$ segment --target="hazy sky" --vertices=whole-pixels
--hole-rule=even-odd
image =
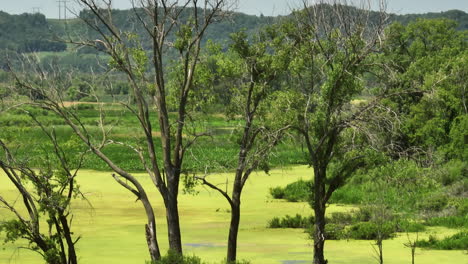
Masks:
[[[409,13],[415,13],[438,12],[453,9],[459,9],[468,12],[468,0],[387,0],[387,11],[394,13],[404,14]],[[291,8],[296,8],[301,6],[302,0],[239,0],[238,11],[249,14],[260,15],[258,14],[271,15],[288,14]],[[37,11],[38,10],[42,13],[51,18],[57,18],[59,15],[58,0],[0,0],[0,10],[14,14]],[[114,0],[114,8],[125,9],[130,8],[129,0]],[[73,8],[75,0],[67,0],[69,8],[77,10],[76,8]],[[67,16],[70,16],[69,11]]]

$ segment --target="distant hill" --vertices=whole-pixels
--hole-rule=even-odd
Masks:
[[[226,19],[220,22],[212,24],[206,31],[204,40],[212,39],[216,42],[221,43],[228,41],[231,33],[237,32],[242,29],[245,29],[248,34],[253,34],[266,25],[274,23],[279,18],[277,17],[247,15],[242,13],[235,13]],[[150,40],[144,38],[147,37],[146,31],[138,20],[134,10],[113,10],[112,15],[113,22],[121,29],[125,31],[135,32],[144,39],[141,40],[143,45],[150,45]],[[68,30],[72,31],[83,31],[84,24],[76,21],[70,21],[68,24]],[[89,38],[94,39],[99,37],[97,33],[93,31],[85,31]],[[181,14],[181,19],[184,20],[188,19],[192,12],[188,8],[187,11]],[[92,17],[93,15],[88,11],[83,11],[79,13],[81,18]],[[143,10],[139,9],[135,12],[144,12]],[[174,37],[173,36],[169,36],[169,40]],[[141,17],[145,17],[142,13]],[[101,28],[105,31],[105,27]],[[63,24],[61,27],[56,28],[63,28]],[[148,46],[144,48],[151,48]],[[79,19],[74,19],[79,21]]]
[[[63,36],[66,34],[70,36],[86,35],[91,38],[96,37],[95,33],[87,29],[85,24],[78,19],[71,19],[66,22],[55,19],[47,19],[41,14],[30,14],[12,15],[0,11],[0,50],[6,49],[20,52],[43,51],[62,51],[66,49],[66,44],[51,41],[54,35]],[[211,39],[219,43],[226,43],[231,33],[244,29],[246,30],[248,34],[253,34],[263,27],[273,23],[282,17],[256,16],[241,13],[235,13],[230,19],[213,25],[207,30],[205,39]],[[398,15],[392,14],[390,20],[406,24],[419,18],[446,18],[454,20],[459,24],[458,30],[468,30],[468,14],[459,10],[451,10],[445,12],[435,13]],[[144,36],[143,29],[138,23],[133,10],[113,10],[113,19],[117,26],[125,30],[130,30]],[[90,15],[86,12],[81,12],[80,16],[85,16]],[[95,52],[90,50],[84,50],[83,53],[90,53]],[[143,38],[142,43],[151,43]]]
[[[62,51],[66,49],[66,44],[52,41],[54,33],[49,30],[49,23],[43,14],[29,14],[13,15],[0,11],[0,50],[9,50],[21,52],[46,51]]]
[[[453,20],[457,22],[459,30],[468,30],[468,13],[458,10],[449,10],[449,11],[434,13],[417,14],[395,15],[394,14],[390,17],[392,21],[397,21],[403,24],[407,24],[417,19],[435,19],[444,18]]]

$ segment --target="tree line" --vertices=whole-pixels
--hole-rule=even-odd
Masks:
[[[51,19],[47,19],[43,14],[37,13],[26,13],[18,15],[12,15],[0,10],[0,18],[2,22],[0,25],[0,50],[11,50],[21,52],[29,52],[50,51],[59,52],[64,51],[68,48],[62,42],[56,41],[58,36],[88,34],[89,38],[97,36],[95,31],[86,31],[86,25],[79,19],[92,15],[88,10],[83,10],[78,15],[79,18],[69,19],[69,21],[58,21]],[[207,30],[206,39],[210,39],[220,43],[226,44],[229,40],[229,35],[245,28],[250,35],[256,33],[263,27],[276,21],[281,20],[282,17],[260,16],[247,15],[242,13],[236,13],[228,20],[220,21]],[[438,13],[414,14],[401,15],[389,14],[389,21],[401,23],[405,25],[417,19],[436,19],[445,18],[457,21],[457,30],[464,30],[468,29],[468,15],[464,12],[457,9]],[[144,37],[144,29],[138,22],[138,18],[132,10],[117,10],[113,9],[112,14],[114,23],[120,28],[127,30],[135,30],[140,36]],[[83,53],[97,53],[97,50],[84,48],[79,50]],[[188,13],[181,18],[184,20],[188,18]],[[378,16],[378,12],[371,11],[376,16]],[[145,46],[145,48],[150,48],[150,46]]]

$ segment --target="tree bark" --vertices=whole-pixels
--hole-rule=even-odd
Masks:
[[[153,208],[149,200],[145,191],[139,183],[136,180],[134,184],[137,189],[139,193],[139,199],[142,203],[147,217],[147,223],[145,226],[145,231],[146,239],[151,260],[160,260],[161,256],[159,246],[157,241],[156,226],[156,221]],[[134,179],[131,176],[130,179]]]
[[[328,261],[324,259],[325,230],[325,213],[326,209],[324,200],[325,194],[325,180],[324,182],[326,176],[325,169],[314,166],[314,208],[315,216],[314,241],[314,255],[313,264],[327,264]]]
[[[236,261],[237,249],[237,240],[240,221],[240,199],[233,199],[232,203],[231,204],[231,219],[229,232],[228,239],[227,260],[227,263],[235,262]]]
[[[72,233],[68,224],[67,218],[66,217],[63,212],[60,212],[60,216],[59,219],[61,223],[63,230],[65,239],[66,239],[68,250],[68,263],[71,264],[77,264],[77,258],[75,249],[74,244],[72,240]]]
[[[325,236],[324,238],[325,230],[325,212],[324,208],[322,209],[318,208],[314,208],[315,213],[315,217],[314,240],[314,259],[313,263],[316,264],[326,264],[327,262],[324,258],[324,252]]]
[[[151,259],[154,260],[159,260],[161,257],[158,245],[156,238],[155,222],[150,221],[149,223],[145,225],[146,238],[149,251]]]
[[[165,200],[166,213],[166,217],[168,229],[168,235],[169,245],[170,249],[175,251],[178,253],[182,254],[182,247],[180,227],[178,207],[177,196],[172,197],[170,192],[168,196]]]
[[[380,252],[379,256],[380,264],[383,264],[384,263],[383,256],[383,247],[382,243],[383,243],[381,240],[379,247],[379,254]]]
[[[156,222],[153,209],[152,208],[146,196],[146,194],[144,194],[144,196],[140,199],[144,206],[147,217],[148,222],[145,226],[146,242],[147,240],[148,249],[150,254],[151,260],[160,260],[161,256],[157,240],[156,229]]]

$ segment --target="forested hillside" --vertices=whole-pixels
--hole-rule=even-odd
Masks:
[[[0,49],[5,49],[23,52],[40,51],[63,51],[67,48],[65,44],[54,41],[54,36],[72,36],[82,35],[83,32],[87,32],[90,36],[97,33],[87,30],[86,25],[78,19],[69,19],[67,22],[54,19],[46,19],[44,15],[40,14],[29,14],[13,15],[0,11]],[[282,17],[258,16],[248,15],[241,13],[234,13],[231,18],[220,22],[207,29],[205,41],[210,39],[218,43],[225,43],[229,39],[229,35],[242,29],[246,29],[249,34],[257,32],[263,27],[273,23]],[[417,19],[424,19],[445,18],[453,20],[457,22],[459,31],[468,29],[468,14],[459,10],[451,10],[445,12],[424,14],[390,15],[390,22],[399,22],[405,25]],[[145,37],[144,29],[138,22],[138,20],[133,10],[114,10],[112,15],[115,22],[118,27],[124,30],[131,30]],[[90,16],[88,12],[84,11],[79,14],[82,17]],[[85,50],[81,53],[94,52],[96,51]]]
[[[393,15],[391,18],[392,21],[396,21],[406,25],[407,24],[417,19],[438,19],[443,18],[452,20],[456,21],[458,25],[457,30],[468,30],[468,14],[462,11],[458,10],[448,10],[450,11],[435,13],[417,14],[397,15]]]
[[[63,51],[66,49],[66,45],[59,42],[53,41],[54,32],[49,30],[49,23],[43,14],[29,14],[13,15],[0,11],[0,49],[6,49],[21,52],[50,51]]]

